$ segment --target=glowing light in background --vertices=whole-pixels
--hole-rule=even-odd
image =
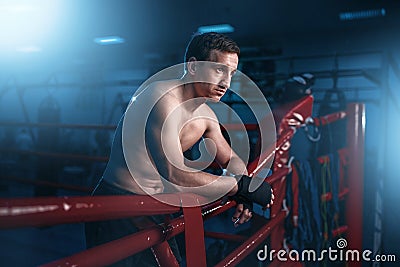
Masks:
[[[124,43],[125,41],[122,37],[116,36],[107,36],[103,37],[99,37],[94,39],[94,42],[101,45],[111,45]]]
[[[17,53],[18,52],[27,53],[33,53],[42,51],[42,49],[40,47],[36,46],[20,46],[16,48]]]
[[[377,17],[382,17],[386,15],[386,10],[383,8],[381,9],[367,10],[351,12],[343,12],[339,14],[340,21],[341,20],[353,20],[370,18]]]
[[[217,25],[214,25],[202,26],[198,28],[198,32],[201,33],[211,32],[224,33],[229,33],[234,32],[234,27],[229,24],[221,24]]]
[[[5,0],[0,2],[0,33],[1,37],[0,50],[13,51],[17,50],[20,47],[33,47],[33,44],[37,44],[46,40],[50,31],[54,28],[59,9],[60,0],[15,0],[9,1]],[[36,51],[38,49],[32,49]]]

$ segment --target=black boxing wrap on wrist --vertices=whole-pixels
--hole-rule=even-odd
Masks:
[[[262,207],[266,207],[271,201],[272,193],[272,189],[269,183],[268,183],[264,181],[255,191],[251,192],[249,192],[249,188],[250,184],[252,178],[246,175],[236,175],[235,178],[238,179],[238,190],[234,197],[241,198],[248,200],[254,203],[256,203],[262,206]]]

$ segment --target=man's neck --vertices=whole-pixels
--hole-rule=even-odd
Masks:
[[[181,79],[183,79],[182,92],[182,103],[185,103],[185,108],[193,112],[195,110],[199,107],[206,102],[206,98],[202,97],[199,97],[196,92],[195,85],[197,83],[190,82],[190,80],[185,76]]]

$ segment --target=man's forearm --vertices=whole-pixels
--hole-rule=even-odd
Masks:
[[[246,174],[247,176],[247,170],[246,166],[242,160],[239,157],[235,156],[231,158],[230,161],[227,166],[226,169],[229,175],[230,174],[236,175],[241,174]]]
[[[200,171],[196,172],[190,172],[178,169],[169,177],[169,181],[176,185],[176,190],[183,192],[189,192],[202,195],[208,197],[214,197],[216,196],[221,197],[224,195],[234,195],[237,191],[237,183],[236,178],[229,176],[219,176],[204,172]]]

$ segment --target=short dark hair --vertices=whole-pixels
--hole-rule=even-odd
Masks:
[[[186,63],[191,57],[195,57],[198,61],[206,61],[210,59],[210,51],[215,50],[225,52],[236,53],[239,57],[240,50],[237,44],[231,39],[225,35],[219,33],[213,32],[206,33],[195,33],[188,44],[186,50],[184,59]]]

